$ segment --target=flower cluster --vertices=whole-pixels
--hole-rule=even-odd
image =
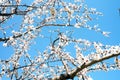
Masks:
[[[86,28],[89,30],[93,30],[102,34],[108,37],[110,32],[106,32],[101,30],[98,26],[99,25],[90,25],[89,22],[94,20],[93,16],[96,17],[96,15],[103,15],[94,8],[89,8],[85,3],[84,5],[84,0],[74,0],[70,2],[69,0],[33,0],[33,2],[29,5],[23,4],[23,6],[21,0],[17,0],[11,1],[7,0],[4,0],[0,1],[0,6],[2,6],[0,10],[0,22],[1,25],[0,30],[1,32],[5,32],[11,30],[9,35],[11,36],[6,38],[6,33],[3,34],[4,38],[0,38],[0,42],[3,41],[3,46],[5,47],[9,47],[9,46],[13,48],[14,52],[11,56],[11,57],[5,60],[0,60],[0,78],[4,77],[5,76],[11,79],[24,80],[35,79],[33,80],[41,79],[43,80],[55,78],[55,80],[58,78],[64,80],[65,77],[68,78],[78,77],[79,79],[88,80],[92,80],[92,78],[87,74],[91,71],[102,70],[108,71],[106,70],[115,69],[120,69],[120,61],[119,57],[120,53],[120,46],[116,46],[104,45],[101,43],[96,42],[92,42],[88,40],[80,38],[76,38],[76,36],[74,36],[74,31],[75,33],[76,29],[80,30],[82,28]],[[22,21],[19,26],[15,25],[13,26],[17,26],[17,29],[13,27],[9,27],[9,29],[5,29],[3,24],[4,21],[9,22],[8,18],[13,18],[17,16],[21,16],[21,14],[23,19],[20,21]],[[105,60],[110,59],[110,58],[114,58],[114,63],[112,64],[107,63]],[[25,11],[20,10],[25,8]],[[37,52],[39,54],[34,54]],[[8,13],[12,13],[8,15]],[[36,45],[34,44],[36,41]],[[10,23],[11,25],[11,20]],[[45,48],[43,47],[46,46]]]

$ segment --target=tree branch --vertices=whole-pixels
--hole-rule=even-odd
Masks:
[[[76,75],[76,74],[86,68],[95,64],[99,62],[101,62],[105,60],[109,59],[116,56],[120,55],[120,53],[116,53],[118,54],[112,54],[108,56],[102,58],[98,60],[94,60],[88,63],[84,63],[83,65],[78,68],[74,69],[70,74],[63,74],[59,76],[52,79],[53,80],[62,80],[60,79],[64,80],[69,79],[73,79]]]

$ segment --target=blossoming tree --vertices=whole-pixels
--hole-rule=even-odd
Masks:
[[[0,33],[1,31],[0,43],[3,43],[2,47],[12,47],[12,48],[14,52],[11,57],[5,60],[0,59],[0,78],[6,77],[12,80],[60,80],[73,79],[76,77],[81,80],[92,80],[92,78],[88,75],[87,74],[92,71],[104,70],[106,71],[110,69],[120,69],[120,61],[118,57],[120,54],[120,46],[116,46],[104,45],[102,43],[98,42],[92,42],[88,40],[80,38],[81,37],[77,38],[72,34],[75,34],[76,29],[81,30],[82,28],[86,28],[86,29],[95,31],[100,33],[107,37],[109,36],[109,32],[102,31],[97,25],[90,25],[90,21],[91,22],[96,19],[99,15],[103,15],[94,8],[88,8],[84,0],[32,0],[28,1],[22,0],[0,0]],[[107,63],[104,61],[109,59],[114,58],[113,64]],[[36,44],[40,44],[39,46]]]

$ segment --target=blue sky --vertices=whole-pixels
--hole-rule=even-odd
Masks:
[[[98,20],[94,22],[96,23],[94,24],[99,24],[99,26],[102,30],[106,31],[111,32],[110,37],[104,37],[102,34],[94,32],[95,31],[91,31],[84,29],[86,30],[82,29],[81,31],[77,31],[77,28],[76,31],[76,35],[80,35],[82,39],[83,38],[88,39],[88,40],[93,41],[98,41],[104,43],[102,44],[118,45],[120,44],[120,38],[119,36],[120,32],[119,34],[120,30],[120,15],[118,10],[120,7],[120,0],[86,0],[86,2],[88,5],[88,7],[92,7],[97,9],[99,11],[103,13],[103,16],[100,16]],[[99,72],[94,72],[90,73],[91,77],[93,77],[94,80],[120,80],[120,75],[119,77],[120,71],[110,71],[106,72],[102,71],[97,71]],[[12,48],[10,47],[5,48],[1,46],[2,44],[0,41],[0,51],[1,49],[0,55],[0,59],[6,59],[10,57],[13,52]],[[89,36],[88,34],[89,31]],[[1,32],[0,35],[1,37]],[[37,45],[36,47],[38,47]]]
[[[94,7],[99,11],[103,13],[103,16],[101,17],[99,17],[98,21],[97,21],[99,25],[99,27],[103,30],[112,32],[111,33],[109,38],[102,36],[100,35],[102,34],[97,34],[97,36],[94,35],[94,37],[92,37],[92,39],[97,40],[105,44],[116,45],[120,44],[120,38],[119,36],[120,32],[119,34],[120,30],[120,15],[118,10],[120,7],[120,0],[86,0],[86,3],[88,3],[88,6],[93,7]],[[91,78],[92,76],[94,80],[120,80],[120,75],[119,77],[120,72],[119,70],[117,71],[112,70],[114,71],[103,72],[105,71],[100,71],[91,73]],[[89,38],[91,39],[90,36]]]
[[[120,4],[119,6],[120,1],[118,0],[113,0],[115,1],[111,0],[91,0],[93,1],[86,0],[86,1],[88,4],[88,6],[93,7],[94,7],[99,11],[103,13],[103,16],[101,17],[99,17],[98,21],[99,27],[103,30],[112,32],[111,33],[109,38],[101,37],[102,36],[97,37],[98,39],[101,38],[99,39],[103,41],[100,41],[106,44],[108,44],[115,45],[120,43],[120,38],[118,37],[120,28],[120,17],[118,9],[120,8]]]

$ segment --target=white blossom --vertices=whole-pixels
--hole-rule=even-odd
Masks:
[[[109,37],[110,32],[105,32],[103,31],[102,33],[104,36]]]
[[[87,80],[94,80],[89,76]]]
[[[77,28],[79,28],[83,25],[80,23],[76,23],[75,26]]]
[[[6,47],[7,47],[7,43],[3,43],[3,46]]]

